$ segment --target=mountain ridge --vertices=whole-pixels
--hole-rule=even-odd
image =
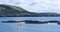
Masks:
[[[43,17],[41,16],[45,17],[48,16],[46,17],[52,16],[50,17],[55,16],[60,16],[60,14],[54,13],[36,13],[30,12],[20,7],[9,5],[0,5],[0,17]]]

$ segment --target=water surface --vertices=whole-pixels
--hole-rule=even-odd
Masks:
[[[0,32],[60,32],[60,25],[54,24],[22,24],[22,26],[20,26],[20,23],[1,23],[1,21],[14,20],[35,20],[42,21],[55,20],[59,20],[60,22],[60,17],[0,17]]]

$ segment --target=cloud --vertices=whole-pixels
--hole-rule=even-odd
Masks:
[[[53,12],[60,13],[60,0],[0,0],[0,4],[6,4],[18,6],[23,8],[31,12],[41,13],[42,12]]]
[[[40,12],[38,13],[43,12],[53,12],[60,13],[59,9],[60,11],[60,3],[59,5],[60,1],[60,0],[35,0],[33,1],[29,0],[32,2],[38,3],[35,5],[30,6],[32,5],[28,5],[31,4],[29,1],[24,2],[27,4],[25,5],[21,7],[26,7],[24,8],[31,12],[38,12],[36,13]],[[26,3],[30,3],[28,4]]]

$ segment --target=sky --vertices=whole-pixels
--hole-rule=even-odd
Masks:
[[[5,4],[18,6],[24,8],[22,9],[26,9],[28,11],[37,13],[48,12],[56,13],[60,13],[60,0],[0,0],[0,4]]]

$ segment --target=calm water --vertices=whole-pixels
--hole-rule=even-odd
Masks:
[[[60,17],[0,17],[0,32],[60,32],[60,25],[54,24],[22,24],[22,26],[20,26],[20,23],[14,23],[16,24],[12,23],[1,23],[1,21],[2,21],[6,20],[4,21],[11,20],[37,20],[42,21],[55,20],[59,20],[60,22]]]

